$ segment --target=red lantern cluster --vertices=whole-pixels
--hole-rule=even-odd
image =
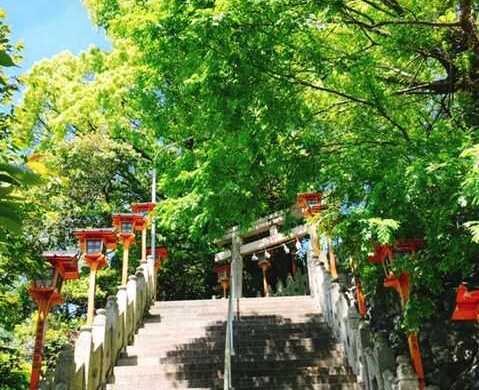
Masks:
[[[403,272],[398,276],[392,271],[391,266],[395,256],[407,253],[414,253],[424,246],[424,241],[417,239],[397,240],[393,245],[377,245],[374,249],[374,253],[368,257],[369,262],[373,264],[382,264],[385,273],[384,286],[387,288],[392,288],[397,291],[400,297],[402,308],[406,305],[409,299],[410,293],[410,280],[409,273]],[[408,342],[411,358],[414,368],[419,380],[419,386],[421,390],[425,388],[424,371],[418,340],[417,333],[413,332],[408,335]]]

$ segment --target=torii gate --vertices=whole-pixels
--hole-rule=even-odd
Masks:
[[[257,220],[253,227],[245,232],[240,233],[238,226],[234,227],[227,232],[224,237],[216,242],[217,246],[224,247],[231,246],[231,248],[215,254],[215,263],[222,263],[227,262],[230,258],[232,280],[231,293],[234,299],[242,297],[243,291],[243,256],[251,255],[255,253],[265,251],[271,248],[276,247],[295,239],[300,239],[310,233],[306,225],[297,226],[286,233],[280,233],[278,228],[285,224],[285,212],[278,212],[261,219]],[[266,237],[247,243],[243,243],[246,239],[265,233],[270,233]]]

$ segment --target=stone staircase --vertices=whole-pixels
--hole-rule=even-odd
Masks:
[[[235,336],[236,354],[233,358],[232,372],[235,389],[262,389],[266,390],[297,389],[332,389],[336,390],[359,389],[355,378],[345,364],[342,349],[331,337],[330,332],[313,306],[313,300],[307,296],[294,297],[262,298],[245,298],[240,300],[240,321],[235,323]],[[225,322],[227,311],[227,300],[199,300],[195,301],[180,301],[158,302],[150,309],[150,314],[136,335],[133,345],[127,347],[119,359],[107,388],[111,390],[198,389],[223,389],[223,380],[225,333]]]

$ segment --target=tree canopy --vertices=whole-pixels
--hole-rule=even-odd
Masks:
[[[319,229],[333,238],[343,272],[349,272],[350,258],[356,261],[369,298],[380,307],[388,299],[381,287],[381,275],[366,260],[374,242],[387,243],[399,238],[423,238],[427,246],[416,256],[405,257],[395,266],[412,273],[413,299],[399,322],[395,310],[371,312],[371,322],[400,331],[416,330],[426,323],[448,320],[455,288],[462,280],[477,283],[479,228],[479,146],[477,131],[479,123],[479,37],[477,29],[478,6],[472,0],[313,0],[84,0],[95,25],[105,29],[113,47],[107,52],[92,48],[78,56],[65,52],[38,63],[22,77],[22,99],[11,109],[10,100],[18,85],[3,69],[15,65],[21,48],[9,43],[8,27],[0,23],[0,101],[7,108],[0,113],[1,146],[0,180],[11,184],[0,187],[0,219],[13,221],[5,234],[7,243],[0,250],[0,271],[8,267],[11,279],[0,287],[1,327],[13,332],[14,326],[30,319],[32,308],[27,306],[24,279],[41,268],[40,249],[72,245],[71,230],[75,227],[108,225],[110,213],[126,209],[131,202],[148,199],[150,170],[154,167],[159,175],[157,218],[161,237],[172,249],[172,260],[160,277],[165,285],[165,298],[206,297],[214,291],[211,270],[213,240],[234,224],[246,229],[257,218],[291,206],[298,192],[312,190],[324,192],[329,209],[317,220]],[[71,300],[81,308],[86,299],[80,282],[70,288]],[[116,277],[115,262],[104,276],[104,292]],[[21,216],[24,234],[13,234]],[[42,178],[35,181],[25,165]],[[21,307],[23,311],[1,309],[8,306]],[[8,202],[16,202],[13,215]],[[58,316],[69,317],[59,309]]]

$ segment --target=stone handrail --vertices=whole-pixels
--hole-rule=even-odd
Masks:
[[[400,356],[396,357],[386,341],[378,334],[372,331],[366,321],[361,320],[354,303],[354,298],[341,288],[341,278],[334,281],[324,265],[328,262],[324,250],[317,257],[311,247],[308,253],[308,270],[311,295],[332,331],[336,339],[342,344],[347,362],[356,376],[361,387],[366,390],[419,390],[418,380],[412,368],[408,356]]]
[[[120,286],[116,295],[108,297],[106,307],[102,309],[97,309],[92,326],[83,326],[75,343],[74,347],[67,345],[60,355],[54,372],[42,381],[39,389],[46,390],[96,390],[105,388],[114,366],[121,352],[133,339],[144,318],[155,298],[156,282],[154,261],[152,257],[148,257],[148,261],[137,268],[135,275],[130,275],[126,286]]]

